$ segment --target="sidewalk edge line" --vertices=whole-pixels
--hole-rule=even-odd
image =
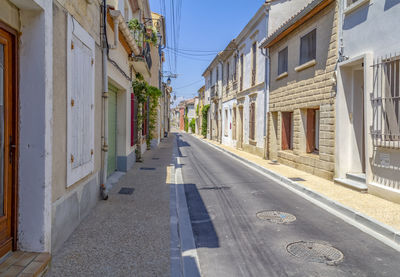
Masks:
[[[192,277],[201,276],[201,272],[199,260],[196,246],[193,233],[191,222],[184,189],[184,183],[183,178],[182,171],[180,167],[180,162],[179,155],[175,153],[175,157],[174,162],[174,166],[176,197],[176,206],[178,218],[178,230],[180,242],[181,261],[182,273],[183,277],[188,276]],[[191,261],[184,257],[188,257],[193,259],[195,263],[196,269]],[[175,148],[176,152],[178,148],[177,139],[175,139]]]
[[[283,176],[235,154],[225,149],[196,136],[192,135],[192,136],[206,144],[238,160],[249,167],[260,172],[277,181],[289,188],[291,188],[301,196],[323,208],[329,212],[341,218],[350,224],[365,232],[389,246],[400,252],[400,232],[391,227],[372,218],[325,196],[306,187]]]

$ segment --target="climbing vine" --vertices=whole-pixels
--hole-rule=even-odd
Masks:
[[[190,128],[192,133],[195,133],[195,124],[196,126],[195,120],[196,119],[192,118],[189,124]]]
[[[162,92],[157,88],[148,84],[140,73],[136,73],[135,79],[132,83],[132,88],[138,104],[137,121],[137,150],[136,154],[139,161],[141,157],[141,140],[142,126],[144,121],[147,117],[147,114],[142,114],[145,109],[145,105],[147,105],[147,100],[149,100],[148,106],[149,108],[149,119],[148,134],[146,138],[146,142],[148,147],[150,146],[150,143],[153,138],[153,134],[156,127],[158,102],[162,94]]]
[[[202,109],[202,133],[203,137],[206,137],[207,135],[208,115],[208,111],[210,107],[209,103],[208,105],[205,105]]]

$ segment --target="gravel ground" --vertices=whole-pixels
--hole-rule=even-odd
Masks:
[[[82,222],[76,230],[59,251],[53,255],[50,269],[46,276],[155,276],[170,276],[170,241],[169,186],[166,182],[168,165],[171,163],[172,145],[175,136],[170,134],[169,138],[160,143],[159,148],[144,153],[144,163],[138,163],[112,187],[107,201],[100,201],[89,215]],[[135,188],[132,195],[117,194],[122,187]],[[140,170],[141,167],[157,168],[154,170]]]

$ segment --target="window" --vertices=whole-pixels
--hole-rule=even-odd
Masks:
[[[292,150],[293,148],[293,112],[282,112],[282,150]]]
[[[319,150],[319,132],[320,116],[319,109],[307,109],[307,114],[306,135],[306,152],[309,153],[318,152]]]
[[[400,56],[395,56],[390,58],[378,58],[374,65],[374,88],[372,100],[373,108],[373,136],[375,145],[386,147],[400,148]]]
[[[278,53],[278,75],[280,75],[288,71],[288,47],[286,47]]]
[[[244,58],[243,54],[241,54],[240,59],[240,91],[244,90],[243,89],[243,82],[244,66]]]
[[[233,72],[233,80],[236,81],[237,79],[237,55],[234,55],[234,59]]]
[[[250,104],[249,119],[249,137],[251,140],[255,140],[255,106],[255,102],[253,102]]]
[[[257,55],[256,57],[257,49],[257,44],[255,41],[252,46],[252,78],[251,82],[252,86],[254,86],[256,82],[256,69]]]
[[[230,75],[229,69],[230,65],[228,61],[227,66],[227,75],[226,80],[227,86],[229,83],[229,73]]]
[[[68,16],[68,25],[67,40],[68,44],[67,51],[67,140],[67,186],[71,186],[78,181],[92,172],[94,167],[94,80],[95,56],[94,52],[95,48],[95,43],[93,38],[72,17]]]
[[[300,49],[300,65],[312,60],[316,58],[316,29],[315,29],[310,32],[301,38]]]

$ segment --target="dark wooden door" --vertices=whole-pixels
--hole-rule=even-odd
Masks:
[[[13,199],[16,189],[14,186],[15,181],[16,147],[16,131],[15,124],[16,120],[15,116],[16,94],[15,69],[16,65],[15,52],[15,41],[13,36],[0,27],[0,257],[12,250],[13,244],[13,239],[15,232],[15,220],[16,199]]]

